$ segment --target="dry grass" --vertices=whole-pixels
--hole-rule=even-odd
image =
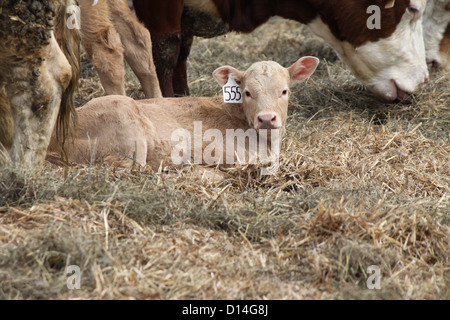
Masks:
[[[448,74],[433,72],[431,85],[416,95],[412,105],[384,103],[365,90],[337,58],[332,50],[297,23],[275,19],[250,35],[231,34],[217,39],[196,39],[189,63],[189,77],[192,95],[217,95],[221,90],[212,80],[211,73],[216,67],[227,64],[244,69],[256,60],[269,59],[288,65],[303,55],[318,55],[322,63],[312,79],[292,89],[292,102],[279,170],[275,176],[260,176],[258,167],[240,167],[230,170],[223,181],[214,183],[200,177],[194,167],[178,172],[152,172],[83,167],[71,168],[66,179],[62,169],[47,165],[43,172],[33,175],[3,169],[0,175],[0,297],[7,299],[330,299],[449,299],[450,267],[449,261],[450,217],[450,98]],[[77,101],[80,105],[103,93],[97,77],[84,57],[83,88]],[[69,290],[66,285],[66,265],[79,265],[82,272],[81,290]],[[379,265],[382,277],[380,291],[366,288],[367,268],[371,265]],[[127,72],[128,95],[141,99],[143,95],[134,76]]]

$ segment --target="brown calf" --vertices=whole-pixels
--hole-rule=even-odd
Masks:
[[[149,32],[137,19],[130,10],[126,0],[99,0],[94,6],[92,0],[79,0],[81,15],[82,44],[95,66],[106,94],[125,95],[124,79],[125,75],[123,61],[124,57],[140,81],[146,98],[155,98],[162,97],[152,55],[152,45]]]
[[[231,136],[231,143],[228,134],[244,134],[250,139],[252,134],[259,135],[258,148],[266,141],[266,150],[271,148],[270,142],[261,138],[261,133],[278,128],[277,134],[283,135],[287,116],[289,89],[292,82],[306,80],[314,71],[319,61],[316,57],[303,57],[287,69],[274,62],[267,61],[255,63],[245,72],[229,66],[222,67],[214,71],[213,75],[217,82],[223,86],[232,78],[242,87],[242,103],[224,103],[224,97],[205,97],[165,98],[136,101],[124,96],[108,96],[95,99],[78,109],[79,124],[78,135],[69,151],[69,160],[76,163],[104,162],[116,166],[130,166],[131,159],[143,166],[147,165],[157,170],[161,165],[171,167],[185,163],[213,163],[231,165],[243,158],[238,155],[244,154],[245,159],[250,159],[251,155],[241,152],[249,142],[244,141],[244,145],[234,146],[235,137]],[[48,150],[48,161],[57,162],[55,145],[51,144]],[[235,151],[239,159],[234,159]],[[229,154],[230,146],[234,147]]]

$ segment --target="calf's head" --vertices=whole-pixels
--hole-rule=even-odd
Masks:
[[[257,62],[245,71],[241,71],[229,66],[220,67],[213,72],[213,76],[220,85],[224,86],[231,76],[239,85],[243,96],[242,109],[250,126],[257,130],[262,129],[280,129],[284,132],[287,115],[289,92],[290,86],[295,82],[307,79],[315,70],[320,60],[314,57],[302,57],[289,68],[285,68],[275,62],[269,61]]]

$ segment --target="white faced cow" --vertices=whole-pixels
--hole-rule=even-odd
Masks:
[[[422,17],[425,7],[426,0],[412,0],[404,2],[398,0],[389,2],[382,10],[386,12],[380,21],[380,29],[375,28],[370,31],[359,22],[355,12],[341,18],[341,27],[347,30],[334,29],[333,23],[334,19],[329,20],[329,15],[317,17],[308,24],[312,31],[326,40],[338,53],[341,58],[352,70],[356,77],[372,91],[386,100],[392,101],[397,99],[403,102],[407,102],[411,99],[408,94],[414,92],[420,85],[428,82],[428,72],[425,57],[422,26]],[[342,1],[332,7],[339,12],[347,12],[355,10],[358,6],[361,10],[368,1],[362,1],[357,4],[351,1]],[[400,18],[394,18],[390,14]],[[358,31],[358,27],[364,29]]]

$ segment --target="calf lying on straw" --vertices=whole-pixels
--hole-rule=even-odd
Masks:
[[[218,83],[224,87],[224,96],[208,97],[162,98],[136,101],[125,96],[107,96],[95,99],[78,109],[78,117],[79,121],[78,134],[73,143],[67,143],[69,162],[88,163],[102,162],[115,166],[127,167],[133,163],[158,169],[162,165],[172,167],[188,163],[203,164],[217,164],[227,166],[239,163],[252,163],[266,155],[273,161],[279,147],[279,139],[284,134],[288,105],[289,88],[292,82],[306,80],[315,70],[319,61],[316,57],[303,57],[287,69],[272,61],[257,62],[244,72],[229,66],[220,67],[214,71],[213,76]],[[53,139],[48,150],[47,159],[53,162],[58,160],[55,156],[58,150]]]

